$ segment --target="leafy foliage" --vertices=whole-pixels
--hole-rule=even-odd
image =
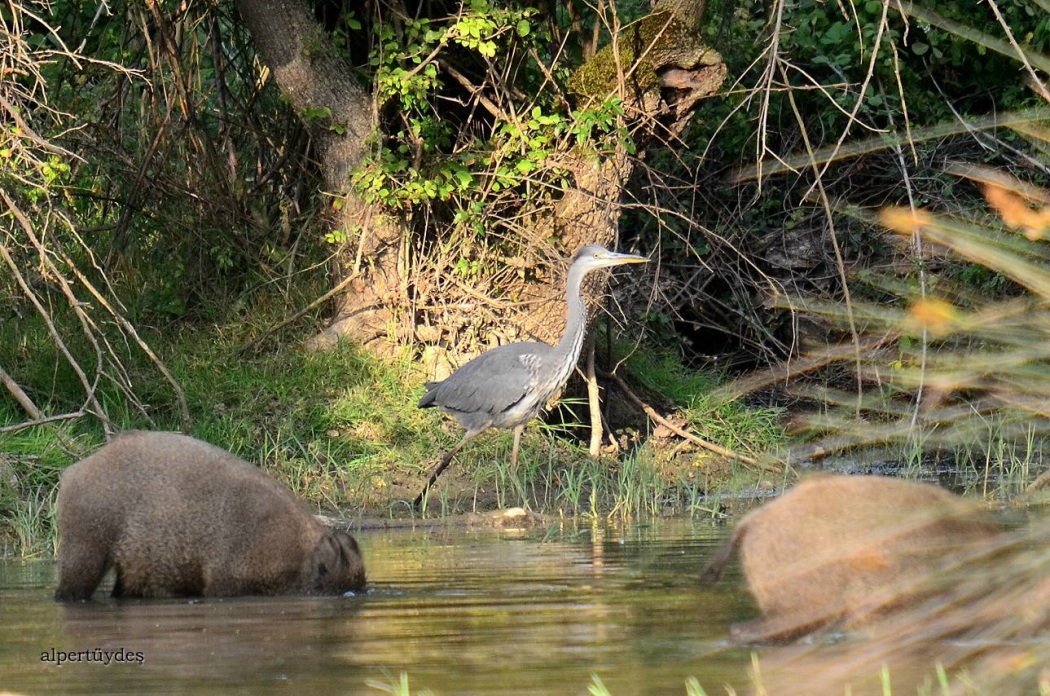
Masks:
[[[495,217],[491,204],[508,200],[500,194],[512,190],[520,201],[558,187],[563,173],[549,160],[569,142],[592,148],[630,140],[622,125],[622,108],[617,98],[573,113],[548,81],[557,68],[536,62],[551,36],[539,23],[536,8],[499,7],[484,0],[474,0],[457,14],[442,19],[400,18],[379,28],[370,62],[375,71],[378,98],[391,118],[378,152],[368,165],[355,174],[354,183],[370,200],[398,210],[444,202],[450,205],[454,227],[467,221],[481,229],[479,207],[484,206],[489,218]],[[472,110],[465,113],[442,106],[441,99],[470,99]],[[462,72],[464,63],[483,76],[478,85],[470,86]],[[518,76],[512,85],[502,82],[509,62]],[[475,94],[465,98],[464,87]]]

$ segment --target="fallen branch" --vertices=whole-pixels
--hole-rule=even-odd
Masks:
[[[77,411],[59,415],[49,416],[8,426],[0,427],[0,434],[4,434],[65,420],[75,420],[89,414],[82,409]],[[62,439],[64,444],[68,444],[68,441],[63,437]]]
[[[40,419],[42,414],[25,392],[3,368],[0,368],[0,382],[6,387],[8,391],[30,417],[34,419]]]
[[[627,385],[622,378],[615,374],[602,371],[602,376],[613,380],[625,395],[653,421],[667,428],[680,437],[718,455],[736,460],[746,465],[755,467],[759,466],[759,461],[702,439],[678,427],[655,411],[651,406],[641,400]]]
[[[350,274],[335,286],[294,314],[271,327],[259,336],[240,345],[235,351],[237,355],[242,355],[250,351],[267,339],[285,327],[295,322],[344,290],[358,277],[354,274]]]

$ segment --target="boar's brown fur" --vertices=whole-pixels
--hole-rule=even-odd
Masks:
[[[58,493],[59,577],[56,600],[88,600],[110,566],[116,569],[114,597],[213,596],[300,594],[339,594],[365,586],[364,565],[356,541],[346,532],[327,529],[303,508],[288,489],[256,467],[219,448],[186,436],[170,433],[129,432],[63,472]]]
[[[741,642],[784,641],[832,624],[854,626],[916,599],[915,590],[932,574],[996,537],[1002,530],[974,505],[936,486],[873,476],[818,476],[804,480],[776,500],[745,516],[704,574],[705,580],[716,580],[734,548],[739,545],[742,567],[751,591],[763,613],[762,619],[732,627],[734,638]]]

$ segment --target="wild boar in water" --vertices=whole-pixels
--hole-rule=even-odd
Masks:
[[[742,566],[750,589],[764,615],[761,619],[732,627],[733,638],[745,643],[785,641],[830,625],[855,626],[917,598],[915,593],[929,590],[929,577],[984,545],[1003,531],[982,509],[936,486],[873,476],[828,476],[805,479],[784,495],[745,516],[704,574],[704,580],[717,580],[733,549],[739,545]]]
[[[364,563],[354,538],[346,532],[327,528],[301,507],[291,491],[253,465],[220,448],[181,434],[131,431],[64,471],[58,491],[59,581],[55,597],[59,601],[88,600],[109,568],[115,568],[114,597],[216,596],[300,594],[340,594],[366,586]]]

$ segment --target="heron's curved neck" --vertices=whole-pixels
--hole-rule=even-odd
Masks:
[[[564,332],[556,348],[558,352],[571,356],[570,367],[574,367],[581,351],[587,323],[587,310],[581,296],[582,283],[587,271],[574,266],[569,268],[566,291],[567,311],[567,318]]]

